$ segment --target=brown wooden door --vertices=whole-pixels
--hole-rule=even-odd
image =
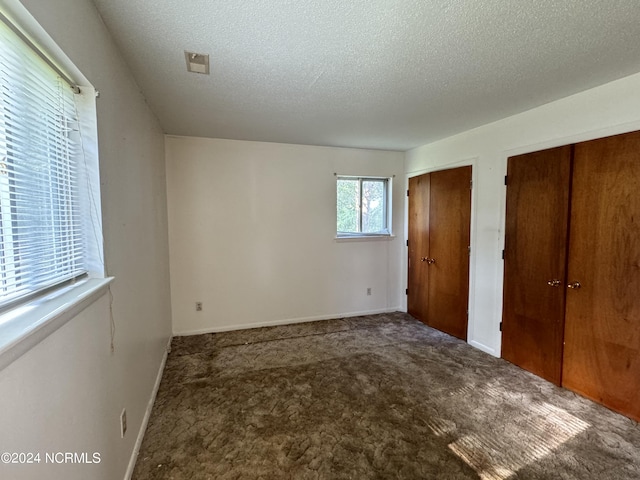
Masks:
[[[429,253],[429,226],[430,174],[409,178],[409,190],[408,243],[408,296],[407,301],[408,313],[422,322],[427,323],[427,315],[429,272],[428,266],[425,260]]]
[[[472,168],[468,166],[431,173],[430,186],[429,245],[429,260],[427,261],[429,270],[428,316],[428,324],[432,327],[464,340],[467,339],[470,230]]]
[[[575,148],[569,249],[568,284],[580,283],[580,288],[567,288],[563,386],[595,400],[636,420],[640,418],[640,131],[578,144]]]
[[[470,228],[471,202],[471,166],[430,173],[409,179],[409,251],[408,312],[428,325],[462,339],[467,338]]]
[[[572,146],[566,146],[508,158],[505,239],[502,341],[502,357],[509,361],[558,385],[561,381],[565,304],[567,224],[568,220]]]

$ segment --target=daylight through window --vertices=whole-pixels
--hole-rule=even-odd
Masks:
[[[82,159],[78,121],[72,88],[11,29],[0,21],[0,309],[4,309],[34,294],[83,275],[87,270],[86,260],[87,255],[85,216],[82,193],[88,182]]]
[[[337,236],[389,235],[389,178],[349,177],[337,177]]]

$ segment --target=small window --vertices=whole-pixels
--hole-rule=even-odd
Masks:
[[[87,190],[93,182],[88,168],[90,162],[85,159],[76,100],[79,89],[62,78],[19,34],[17,29],[0,22],[0,312],[8,309],[56,286],[73,281],[89,272],[88,232],[93,230],[91,205],[97,205]]]
[[[337,236],[341,237],[354,236],[363,236],[390,235],[389,220],[389,198],[390,182],[388,178],[355,177],[337,177]]]

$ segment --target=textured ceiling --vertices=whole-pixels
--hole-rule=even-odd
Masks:
[[[640,1],[634,0],[174,0],[94,0],[129,64],[147,100],[168,134],[292,143],[404,150],[421,145],[640,71]],[[211,62],[211,76],[186,73],[184,50],[209,53]]]

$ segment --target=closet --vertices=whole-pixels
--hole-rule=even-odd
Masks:
[[[603,404],[632,418],[640,421],[640,403],[637,398],[640,388],[640,131],[513,157],[508,159],[502,339],[502,357],[540,376]]]
[[[424,174],[409,179],[408,260],[408,313],[432,327],[462,339],[466,340],[468,319],[470,224],[472,166],[467,166]]]

